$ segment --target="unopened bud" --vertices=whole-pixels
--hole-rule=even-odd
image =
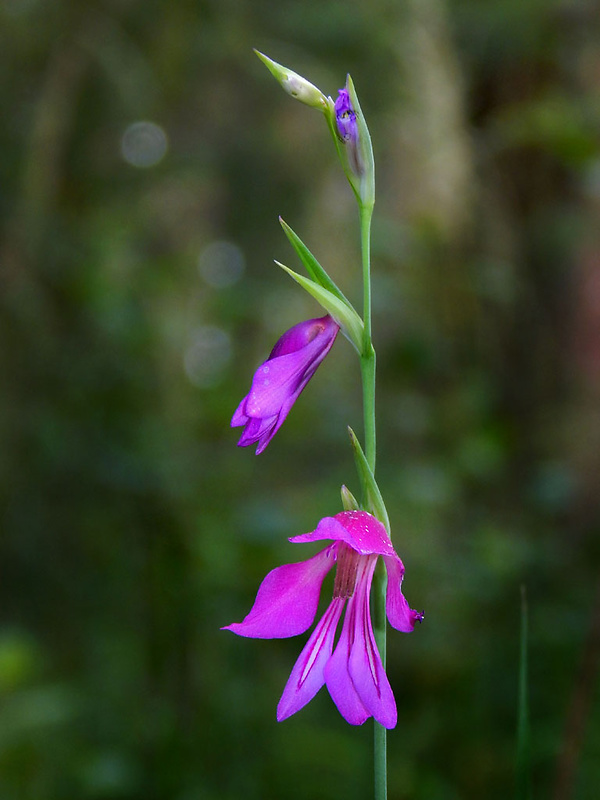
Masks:
[[[303,103],[311,107],[325,111],[327,107],[327,99],[323,93],[315,86],[303,77],[295,72],[279,64],[255,49],[256,54],[278,81],[284,90],[291,96]]]
[[[360,506],[359,505],[357,500],[346,486],[342,484],[341,491],[341,498],[343,507],[345,511],[351,511],[358,510]]]
[[[372,206],[374,202],[374,165],[371,141],[369,133],[351,77],[348,75],[345,87],[339,90],[334,106],[335,120],[335,134],[337,138],[337,148],[348,179],[359,201],[362,206]]]

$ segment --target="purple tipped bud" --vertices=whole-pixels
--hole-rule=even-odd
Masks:
[[[358,177],[362,177],[364,171],[362,159],[360,154],[359,139],[359,130],[356,112],[352,104],[347,88],[343,88],[338,91],[338,96],[334,105],[335,115],[338,133],[346,147],[349,165],[353,173]]]

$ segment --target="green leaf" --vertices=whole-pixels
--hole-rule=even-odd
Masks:
[[[531,800],[531,770],[529,716],[528,689],[528,612],[526,591],[525,586],[521,586],[521,611],[520,650],[518,692],[518,717],[517,740],[516,775],[516,794],[517,800]]]
[[[288,239],[291,243],[311,278],[348,305],[351,305],[347,299],[297,234],[293,230],[280,216],[279,219],[280,223]]]
[[[354,451],[355,461],[360,480],[364,491],[366,509],[382,522],[389,534],[391,532],[388,514],[380,491],[362,448],[352,428],[348,427],[351,443]]]
[[[362,320],[348,301],[343,300],[319,284],[296,273],[286,266],[277,261],[274,262],[285,271],[303,288],[320,303],[336,322],[360,355],[363,347],[364,327]]]

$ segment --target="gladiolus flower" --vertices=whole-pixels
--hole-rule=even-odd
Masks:
[[[257,444],[256,454],[262,453],[281,426],[293,405],[312,377],[332,346],[339,329],[337,323],[328,315],[323,317],[302,322],[289,329],[277,342],[268,359],[256,370],[249,394],[242,400],[233,416],[231,423],[232,427],[244,425],[245,429],[238,443],[241,447]]]
[[[242,636],[257,638],[285,638],[304,633],[311,625],[316,614],[322,582],[335,563],[336,569],[332,601],[314,630],[296,662],[278,705],[277,720],[282,721],[304,707],[325,684],[340,713],[350,724],[361,725],[371,716],[386,728],[393,728],[397,721],[396,703],[376,645],[371,621],[369,599],[372,580],[378,557],[383,557],[388,575],[386,610],[389,623],[399,631],[411,632],[424,615],[409,608],[401,590],[404,568],[382,523],[365,511],[343,511],[321,520],[314,531],[289,539],[294,543],[333,540],[332,544],[307,561],[280,566],[269,573],[262,582],[253,607],[243,622],[232,624],[224,628]],[[334,650],[334,636],[346,602],[347,606],[339,640]]]

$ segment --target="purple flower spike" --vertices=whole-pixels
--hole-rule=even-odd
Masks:
[[[302,322],[289,329],[277,342],[268,359],[256,370],[249,394],[243,399],[233,416],[231,423],[232,427],[244,425],[245,429],[238,443],[240,447],[257,444],[256,454],[260,454],[267,446],[283,423],[293,405],[331,348],[340,328],[331,317],[327,316]]]
[[[271,571],[260,586],[254,605],[244,621],[224,627],[241,636],[257,638],[284,638],[305,632],[314,621],[323,580],[335,562],[336,568],[332,601],[313,631],[296,662],[278,705],[277,720],[281,721],[301,710],[325,684],[341,715],[351,724],[360,725],[371,716],[387,729],[395,727],[397,720],[396,703],[376,645],[371,621],[369,599],[372,580],[378,556],[384,559],[388,575],[386,607],[389,623],[399,631],[411,632],[424,615],[411,609],[401,591],[404,568],[382,523],[365,511],[346,511],[322,519],[314,531],[289,539],[294,543],[333,540],[332,544],[305,562],[284,565]],[[347,601],[347,607],[339,640],[334,650],[334,638]]]

